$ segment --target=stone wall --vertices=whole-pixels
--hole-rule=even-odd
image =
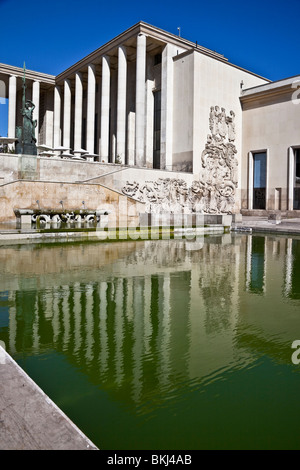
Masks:
[[[22,181],[19,180],[0,186],[0,222],[15,221],[14,208],[25,209],[58,209],[75,210],[84,208],[90,210],[106,210],[110,212],[109,219],[110,226],[119,225],[128,225],[138,223],[139,219],[139,213],[144,212],[144,204],[136,201],[118,192],[107,188],[99,184],[80,184],[64,182]]]

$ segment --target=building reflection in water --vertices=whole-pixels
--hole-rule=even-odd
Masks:
[[[286,265],[285,269],[286,275],[285,294],[292,299],[300,299],[300,244],[299,240],[293,239],[287,239],[286,244]]]
[[[255,360],[258,340],[274,360],[282,360],[278,355],[278,344],[292,343],[295,333],[295,325],[292,321],[294,305],[287,302],[300,300],[300,241],[296,239],[227,234],[219,237],[207,237],[200,250],[186,250],[185,240],[141,241],[137,242],[102,244],[5,247],[0,250],[2,292],[0,299],[0,339],[4,340],[11,355],[38,354],[54,349],[87,375],[92,383],[99,385],[114,395],[122,394],[122,400],[138,404],[142,414],[144,404],[150,407],[151,400],[160,401],[174,397],[181,387],[198,387],[217,379],[219,374],[232,366],[241,368]],[[274,350],[269,347],[275,337],[277,342]],[[281,334],[279,323],[285,324]]]

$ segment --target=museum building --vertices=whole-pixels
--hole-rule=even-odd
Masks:
[[[208,213],[230,213],[261,214],[276,210],[284,212],[289,216],[300,216],[300,91],[300,75],[274,82],[231,63],[223,55],[143,22],[139,22],[64,71],[57,76],[26,70],[26,95],[33,104],[32,109],[38,150],[35,180],[82,182],[98,177],[109,187],[146,204],[146,210],[158,212],[162,210]],[[16,129],[22,125],[22,91],[23,69],[0,63],[0,78],[2,97],[8,99],[8,138],[16,139]],[[18,178],[18,172],[12,168],[13,154],[4,153],[0,159],[0,174],[3,184]]]

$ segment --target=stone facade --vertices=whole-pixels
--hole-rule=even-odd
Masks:
[[[35,168],[31,161],[31,179],[43,179],[51,181],[87,181],[99,177],[108,186],[145,202],[147,209],[156,212],[163,210],[229,214],[245,210],[270,210],[297,211],[298,183],[299,114],[295,99],[297,77],[273,83],[266,79],[232,64],[222,55],[145,23],[140,22],[56,76],[26,70],[27,97],[35,103],[36,134],[39,151]],[[15,138],[15,128],[21,125],[20,119],[22,68],[0,64],[0,93],[9,100],[8,115],[8,137]],[[261,188],[254,183],[257,153],[266,153],[265,187]],[[12,174],[1,170],[10,166],[2,162],[0,173],[1,182],[30,175],[27,161],[23,176],[19,169]],[[78,163],[95,162],[94,167]],[[47,164],[42,160],[44,156],[52,163]]]
[[[243,91],[241,98],[243,110],[243,133],[241,197],[241,207],[243,211],[255,210],[255,188],[253,188],[254,160],[256,155],[265,155],[265,190],[263,196],[264,208],[268,211],[273,210],[282,211],[294,216],[299,216],[300,202],[300,179],[300,156],[299,152],[300,144],[300,105],[299,94],[300,76],[287,79]]]

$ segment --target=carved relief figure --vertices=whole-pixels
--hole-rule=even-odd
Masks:
[[[235,113],[231,110],[229,116],[226,116],[225,108],[221,108],[221,113],[219,107],[215,105],[215,118],[214,125],[212,125],[212,113],[213,107],[210,108],[209,125],[212,134],[207,136],[207,142],[201,156],[201,161],[202,169],[200,178],[207,187],[209,194],[209,203],[206,209],[207,213],[232,213],[235,201],[235,189],[238,183],[238,162],[236,158],[237,149],[233,143],[235,139],[235,122],[234,124]]]
[[[220,118],[219,129],[219,133],[221,137],[225,138],[227,134],[227,127],[226,116],[225,109],[223,108],[221,108]]]
[[[230,116],[226,118],[227,123],[228,127],[228,138],[229,142],[233,142],[235,139],[235,124],[234,122],[235,114],[231,109],[230,114]]]

